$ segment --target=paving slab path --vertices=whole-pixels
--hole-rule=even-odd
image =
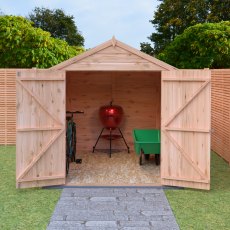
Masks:
[[[111,188],[113,187],[105,188],[96,188],[64,188],[47,228],[47,230],[153,230],[178,230],[179,228],[166,197],[162,188],[140,188],[136,187],[128,188],[121,187]]]

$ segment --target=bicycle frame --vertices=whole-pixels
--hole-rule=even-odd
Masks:
[[[66,126],[66,174],[68,174],[69,170],[69,164],[71,160],[72,162],[76,160],[75,158],[76,152],[76,144],[77,140],[76,135],[76,123],[74,122],[73,115],[76,114],[85,113],[82,111],[78,111],[70,112],[72,111],[67,111],[66,114],[70,114],[70,116],[66,116],[67,123]]]

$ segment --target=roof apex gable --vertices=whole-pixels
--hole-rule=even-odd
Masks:
[[[99,52],[104,49],[108,48],[109,47],[114,47],[116,46],[135,55],[148,61],[149,62],[159,66],[165,70],[175,70],[176,68],[158,59],[144,53],[120,41],[115,38],[115,36],[113,36],[112,39],[109,40],[81,54],[69,59],[50,68],[51,69],[55,70],[59,70],[78,62],[79,61],[84,59]]]

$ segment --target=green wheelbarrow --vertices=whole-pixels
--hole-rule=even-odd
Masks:
[[[149,159],[150,154],[155,154],[155,159],[156,165],[159,165],[160,163],[160,130],[156,129],[134,129],[133,132],[134,144],[134,148],[137,155],[139,155],[139,164],[142,165],[142,158],[144,154],[146,160]]]

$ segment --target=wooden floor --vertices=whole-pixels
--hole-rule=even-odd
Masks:
[[[142,166],[139,165],[139,158],[134,152],[128,153],[125,151],[117,151],[112,153],[112,157],[110,159],[109,156],[108,151],[100,151],[96,150],[95,153],[89,152],[79,152],[76,158],[82,158],[82,164],[71,163],[70,167],[70,171],[67,177],[67,185],[72,186],[72,185],[77,186],[160,186],[160,166],[156,166],[153,154],[148,161],[144,161]]]

